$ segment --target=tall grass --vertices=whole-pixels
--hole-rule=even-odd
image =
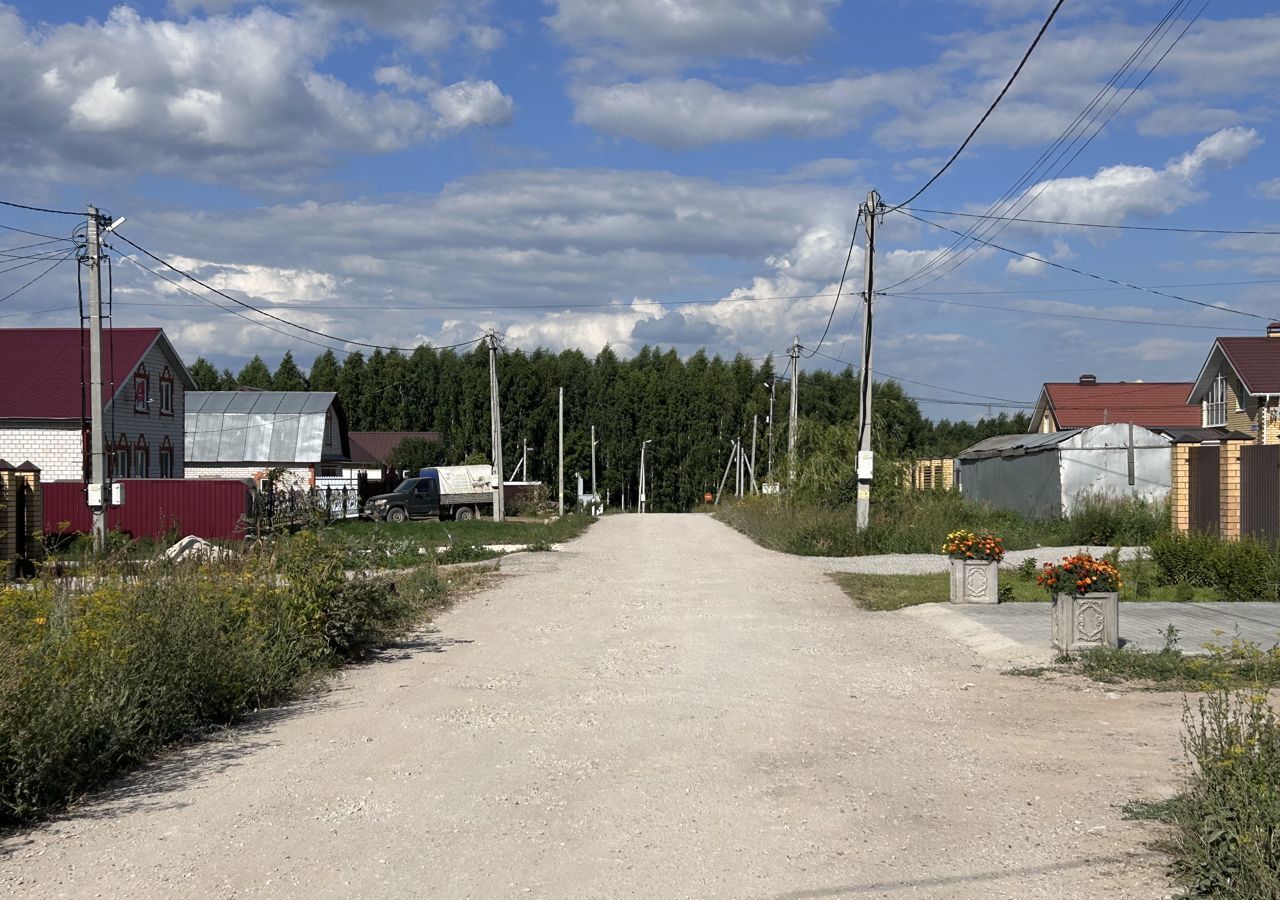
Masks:
[[[0,822],[27,820],[60,806],[173,741],[206,726],[233,723],[243,712],[291,697],[337,661],[357,655],[407,625],[444,596],[442,585],[430,569],[392,583],[382,578],[347,579],[340,559],[313,534],[304,532],[247,553],[199,563],[174,564],[157,558],[133,574],[112,559],[70,581],[50,578],[0,590]]]
[[[847,556],[887,553],[938,553],[948,533],[960,528],[1001,534],[1008,549],[1095,544],[1142,544],[1168,529],[1168,517],[1164,507],[1129,499],[1087,501],[1078,515],[1068,519],[1027,520],[1016,513],[967,500],[956,491],[895,491],[882,496],[873,503],[870,527],[861,533],[856,529],[853,506],[793,502],[781,497],[752,497],[720,507],[719,518],[767,547],[792,554]]]

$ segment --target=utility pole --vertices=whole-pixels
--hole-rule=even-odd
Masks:
[[[564,514],[564,387],[559,387],[559,449],[558,454],[559,458],[558,471],[558,513],[562,518]]]
[[[861,395],[859,409],[859,437],[857,465],[856,527],[859,532],[868,528],[871,487],[873,472],[872,429],[872,385],[873,379],[872,350],[874,277],[874,264],[876,217],[881,200],[876,191],[870,190],[862,211],[865,218],[866,248],[864,272],[864,312],[861,371]]]
[[[757,440],[758,418],[758,414],[753,416],[753,425],[752,434],[751,453],[749,469],[750,469],[751,492],[755,493],[757,489],[756,486],[755,469]]]
[[[110,492],[105,445],[105,429],[103,399],[102,299],[101,292],[101,232],[102,220],[98,209],[90,204],[87,209],[86,257],[89,267],[90,332],[89,336],[91,384],[91,479],[88,489],[88,498],[92,513],[92,526],[95,552],[102,552],[105,546],[106,532],[106,510],[110,500]]]
[[[775,397],[776,377],[766,384],[770,391],[770,401],[768,423],[768,478],[772,478],[773,459],[774,451],[774,403]]]
[[[593,506],[597,505],[596,459],[596,450],[597,444],[594,424],[591,427],[591,490]]]
[[[800,353],[800,344],[798,334],[793,343],[787,350],[791,360],[791,374],[788,442],[788,480],[789,484],[794,482],[794,473],[796,462],[794,457],[798,426],[798,361]]]
[[[646,439],[642,443],[640,462],[638,510],[641,513],[645,513],[648,506],[647,489],[646,464],[646,451],[647,445],[653,439]]]
[[[493,470],[495,482],[494,489],[493,518],[494,522],[503,522],[505,518],[504,487],[505,478],[502,451],[502,437],[499,394],[496,362],[500,338],[496,331],[490,329],[486,338],[489,348],[491,403],[491,431]]]

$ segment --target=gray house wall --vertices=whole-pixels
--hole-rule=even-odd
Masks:
[[[182,479],[184,472],[184,408],[186,388],[182,379],[180,361],[166,352],[162,341],[157,340],[143,359],[149,377],[151,405],[147,414],[135,411],[133,373],[129,373],[127,385],[117,385],[117,391],[107,413],[108,452],[113,453],[122,435],[126,438],[131,449],[136,446],[139,436],[145,437],[149,453],[148,473],[142,475],[130,469],[130,477],[160,477],[160,448],[164,438],[168,437],[173,449],[174,466],[173,477]],[[160,415],[161,376],[166,365],[170,369],[174,383],[173,415]]]
[[[1045,518],[1061,516],[1062,512],[1060,474],[1057,453],[1050,450],[1018,456],[1005,457],[997,456],[979,459],[960,459],[960,473],[961,492],[966,498],[1015,511],[1028,518]]]

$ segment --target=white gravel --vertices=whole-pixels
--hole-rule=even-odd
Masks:
[[[707,516],[608,516],[560,553],[520,554],[503,561],[508,576],[443,617],[435,630],[368,665],[348,669],[330,691],[163,760],[45,827],[0,838],[0,894],[17,898],[306,898],[699,898],[970,898],[1154,900],[1169,893],[1145,826],[1123,820],[1118,807],[1131,798],[1168,794],[1178,758],[1178,698],[1110,692],[999,674],[925,621],[859,611],[811,562],[769,553]]]

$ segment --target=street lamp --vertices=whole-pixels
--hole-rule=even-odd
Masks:
[[[647,503],[647,485],[645,460],[647,444],[653,441],[651,439],[647,439],[642,442],[639,477],[639,513],[646,513]]]

